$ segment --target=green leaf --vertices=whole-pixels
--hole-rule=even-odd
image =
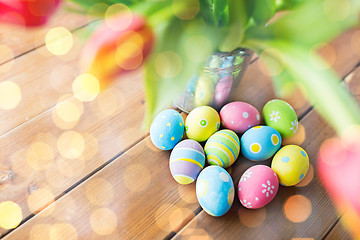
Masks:
[[[213,10],[215,18],[216,23],[219,24],[221,20],[225,10],[228,5],[228,0],[213,0]]]
[[[257,24],[261,25],[265,25],[274,15],[276,11],[276,7],[275,0],[253,0],[248,2],[247,9],[250,14],[250,17],[253,18],[254,22]]]
[[[146,94],[147,112],[145,125],[148,126],[155,115],[162,110],[169,107],[174,100],[182,93],[189,79],[199,71],[204,62],[208,57],[216,48],[221,40],[223,35],[221,29],[204,25],[201,21],[196,19],[189,21],[182,21],[174,17],[171,21],[165,22],[156,26],[155,31],[157,38],[156,46],[154,51],[146,63],[145,68],[145,78]]]
[[[306,1],[310,1],[308,0],[276,0],[275,3],[276,7],[276,11],[290,10],[293,9]]]
[[[312,0],[306,2],[293,11],[290,12],[270,26],[268,30],[274,38],[285,40],[285,39],[296,44],[304,44],[310,46],[329,41],[346,29],[358,23],[360,7],[360,1],[356,0],[343,0],[345,1],[337,0]]]
[[[321,115],[335,128],[339,134],[347,127],[353,125],[360,124],[360,110],[358,105],[349,92],[339,84],[339,80],[335,73],[331,70],[321,70],[315,67],[324,64],[323,60],[307,48],[287,42],[277,40],[271,41],[257,40],[253,39],[245,42],[247,46],[260,51],[266,51],[273,58],[284,66],[287,76],[291,76],[292,80],[302,84],[306,93],[303,95],[308,96],[310,101]]]

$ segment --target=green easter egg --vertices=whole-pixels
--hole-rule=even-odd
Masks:
[[[263,109],[263,114],[266,125],[271,127],[275,129],[285,138],[291,137],[291,136],[295,135],[298,129],[298,119],[295,110],[291,106],[291,105],[284,101],[279,99],[275,99],[266,103]]]

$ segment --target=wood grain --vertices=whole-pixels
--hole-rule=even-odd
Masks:
[[[337,222],[333,229],[331,229],[330,233],[327,235],[325,239],[328,240],[349,240],[353,239],[349,233],[345,230],[341,223],[342,222]]]
[[[71,31],[86,24],[91,20],[86,16],[74,13],[71,13],[65,9],[69,4],[65,2],[55,13],[46,24],[46,25],[38,27],[32,28],[26,28],[22,26],[15,26],[7,24],[0,24],[0,45],[6,46],[7,48],[11,49],[12,54],[8,54],[0,56],[0,64],[1,64],[29,51],[40,46],[44,44],[46,35],[49,29],[61,26],[66,28]]]

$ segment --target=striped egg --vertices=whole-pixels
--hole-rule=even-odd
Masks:
[[[238,136],[234,132],[230,130],[226,129],[219,131],[212,135],[207,141],[205,147],[205,152],[207,160],[210,165],[217,165],[226,168],[230,166],[234,163],[238,156],[240,152],[240,142]]]
[[[170,165],[170,170],[173,177],[178,183],[183,184],[189,184],[195,181],[200,172],[203,168],[205,163],[205,155],[202,147],[199,143],[191,139],[187,139],[180,142],[176,145],[171,153],[169,165]]]

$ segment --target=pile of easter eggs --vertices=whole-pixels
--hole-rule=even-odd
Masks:
[[[237,194],[241,205],[252,210],[263,207],[273,200],[278,190],[279,183],[285,186],[293,186],[303,179],[309,169],[309,158],[304,149],[295,145],[286,145],[281,148],[282,138],[287,138],[296,134],[298,127],[298,120],[294,109],[285,101],[275,99],[266,103],[263,109],[263,119],[266,125],[260,125],[261,118],[257,109],[248,103],[242,102],[231,102],[222,107],[219,114],[215,109],[208,106],[198,107],[191,111],[184,122],[182,116],[176,111],[172,109],[164,110],[155,117],[150,129],[150,138],[156,147],[163,150],[172,150],[169,163],[171,175],[179,184],[190,184],[196,180],[196,195],[200,205],[207,213],[213,216],[223,216],[230,208],[234,200],[235,192],[234,184],[230,174],[224,169],[231,166],[237,160],[240,153],[247,159],[258,162],[266,160],[272,157],[271,167],[259,164],[251,167],[245,171],[238,182]],[[183,141],[184,129],[188,138]]]

